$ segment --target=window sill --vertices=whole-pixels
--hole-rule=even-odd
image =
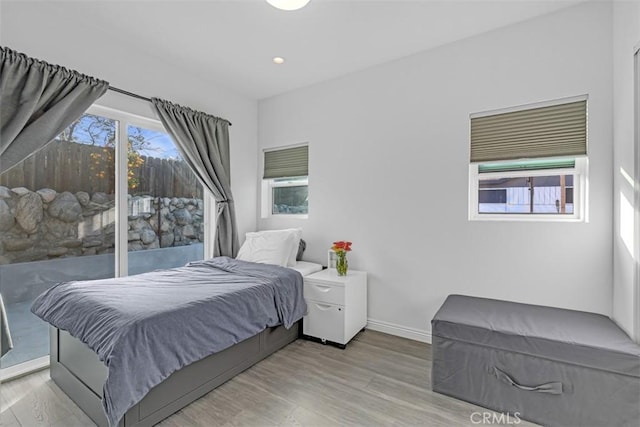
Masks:
[[[263,216],[262,220],[263,219],[276,219],[280,218],[285,219],[304,219],[304,220],[308,219],[308,214],[270,214],[272,215]]]
[[[498,221],[505,222],[503,221],[516,222],[564,222],[562,223],[571,222],[575,223],[588,222],[581,218],[573,215],[561,217],[562,216],[537,215],[533,214],[521,215],[516,214],[512,215],[490,214],[475,214],[469,217],[469,221],[473,222],[476,221],[480,222],[487,221]]]

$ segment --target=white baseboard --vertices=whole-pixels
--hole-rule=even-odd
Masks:
[[[405,338],[430,344],[432,340],[431,333],[427,331],[408,327],[369,318],[366,328],[369,329]]]

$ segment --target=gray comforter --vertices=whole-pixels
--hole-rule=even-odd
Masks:
[[[116,426],[127,410],[140,401],[152,388],[183,367],[253,336],[266,328],[282,324],[288,329],[307,312],[303,296],[302,276],[294,270],[270,265],[238,261],[224,256],[204,261],[193,262],[184,267],[113,279],[59,283],[39,296],[32,305],[33,313],[56,327],[67,331],[90,347],[110,370],[103,391],[103,406],[111,426]]]

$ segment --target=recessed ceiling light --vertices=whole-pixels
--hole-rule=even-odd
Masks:
[[[265,0],[274,7],[282,10],[291,11],[300,9],[308,4],[310,0]]]
[[[280,57],[274,57],[273,60],[274,63],[277,64],[283,64],[285,62],[284,58]]]

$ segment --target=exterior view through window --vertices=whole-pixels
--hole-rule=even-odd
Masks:
[[[550,176],[520,177],[510,178],[479,179],[478,207],[479,213],[495,213],[518,214],[529,213],[552,214],[573,214],[573,175],[554,175]]]
[[[14,167],[0,173],[0,276],[2,280],[2,292],[14,346],[0,361],[1,369],[45,357],[49,354],[48,326],[29,312],[30,305],[37,295],[58,282],[107,278],[184,265],[188,261],[202,259],[204,255],[204,214],[203,191],[195,176],[180,156],[173,142],[158,122],[93,106],[89,111],[63,131],[55,140]],[[116,173],[118,169],[126,170],[126,192],[119,194]],[[119,203],[126,204],[127,217],[117,222],[118,210]],[[128,268],[115,269],[118,256],[125,257]],[[128,238],[119,245],[117,224],[126,229],[119,232]],[[118,165],[119,154],[126,149],[126,165]]]
[[[272,214],[308,214],[308,182],[306,177],[298,178],[283,178],[273,180],[272,187]]]

